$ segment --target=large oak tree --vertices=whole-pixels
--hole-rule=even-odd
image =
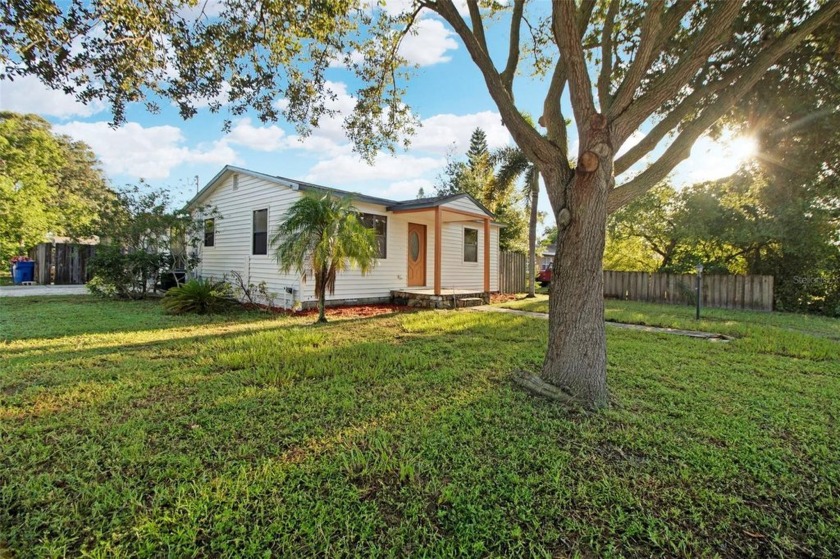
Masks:
[[[82,100],[104,99],[111,104],[116,122],[123,120],[126,103],[141,101],[154,110],[156,96],[175,101],[185,117],[194,115],[198,101],[228,96],[233,115],[252,109],[268,120],[282,116],[305,132],[329,111],[325,72],[339,61],[354,71],[365,85],[357,93],[356,111],[345,120],[348,136],[366,157],[398,143],[414,124],[409,108],[402,101],[405,73],[398,46],[424,12],[434,12],[450,25],[472,58],[515,143],[541,171],[559,230],[551,294],[548,349],[540,376],[524,377],[534,390],[596,408],[608,402],[601,266],[607,214],[647,191],[689,155],[692,144],[752,90],[768,70],[840,13],[840,2],[832,0],[554,0],[543,15],[545,4],[514,0],[509,3],[469,0],[464,15],[452,0],[416,0],[403,14],[375,8],[359,0],[221,0],[217,2],[78,0],[12,0],[3,4],[0,42],[6,77],[32,73],[48,84],[75,93]],[[528,122],[513,96],[517,70],[525,59],[546,77],[541,131]],[[491,52],[485,21],[503,11],[508,48],[502,53]],[[618,157],[619,150],[641,128],[645,138]],[[579,140],[577,152],[570,154],[568,116]],[[560,104],[567,91],[573,114],[564,115]]]

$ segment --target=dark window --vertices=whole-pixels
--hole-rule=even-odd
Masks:
[[[478,262],[478,230],[476,229],[464,228],[464,262]]]
[[[213,247],[215,243],[215,219],[211,218],[212,219],[206,219],[204,223],[204,247]]]
[[[253,232],[252,255],[266,255],[267,253],[268,209],[261,209],[253,212]]]
[[[377,259],[385,259],[387,256],[387,217],[379,215],[364,213],[360,214],[360,220],[365,227],[373,229],[375,232],[378,249]]]

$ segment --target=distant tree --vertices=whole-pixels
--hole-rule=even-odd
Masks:
[[[54,134],[49,123],[37,115],[24,115],[8,112],[0,112],[0,218],[0,259],[5,260],[45,240],[48,233],[63,236],[83,236],[92,234],[101,220],[103,209],[114,197],[91,149],[83,143],[72,141],[68,137]]]
[[[492,154],[487,146],[486,133],[477,127],[472,133],[465,161],[456,159],[451,152],[447,154],[447,164],[436,185],[437,195],[442,196],[460,193],[468,193],[496,215],[496,220],[504,225],[500,232],[500,250],[523,250],[526,246],[525,234],[526,224],[526,214],[523,210],[520,198],[514,187],[514,180],[503,182],[497,181],[496,168],[499,159]]]
[[[363,275],[367,273],[376,265],[377,245],[375,232],[362,223],[350,199],[325,196],[305,195],[292,205],[278,226],[270,242],[280,269],[284,274],[294,270],[305,278],[311,270],[315,283],[315,294],[318,299],[318,323],[327,322],[325,315],[325,298],[327,293],[334,293],[336,278],[339,273],[352,267],[358,267]]]
[[[840,235],[836,207],[801,196],[808,188],[800,188],[798,193],[782,197],[778,195],[779,184],[768,183],[759,170],[740,172],[735,176],[686,188],[679,192],[666,185],[661,185],[612,215],[609,222],[605,266],[612,269],[690,273],[699,262],[711,273],[772,274],[775,279],[776,307],[781,310],[811,311],[832,315],[840,314]]]
[[[427,196],[423,187],[418,188],[418,192],[416,198],[419,199],[423,199],[427,197]]]

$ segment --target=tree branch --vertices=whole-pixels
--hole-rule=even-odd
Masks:
[[[513,97],[512,86],[520,55],[520,49],[519,45],[520,39],[520,31],[524,8],[524,0],[515,0],[511,19],[510,30],[509,49],[507,63],[505,68],[501,75],[502,81],[511,97]]]
[[[488,51],[484,30],[479,8],[476,0],[467,0],[468,8],[474,36],[478,44],[486,54]]]
[[[738,72],[732,72],[728,80],[724,78],[695,90],[689,95],[651,129],[640,142],[630,148],[620,157],[615,160],[614,172],[617,177],[626,171],[656,147],[661,140],[680,125],[684,118],[697,108],[703,99],[716,93],[730,85]]]
[[[612,190],[608,200],[608,213],[613,212],[645,192],[667,176],[679,163],[688,157],[692,146],[697,139],[755,86],[769,68],[823,24],[840,12],[840,2],[828,2],[795,29],[766,47],[743,72],[740,78],[722,92],[716,101],[705,108],[697,119],[686,126],[656,162],[639,175],[621,186]]]
[[[595,111],[592,93],[592,86],[585,60],[579,32],[574,3],[566,0],[552,0],[552,25],[555,41],[560,51],[561,59],[564,65],[570,92],[571,102],[578,130],[585,130],[590,117]]]
[[[630,135],[643,122],[665,102],[679,92],[708,60],[718,46],[728,39],[733,31],[732,25],[742,6],[743,0],[728,0],[715,3],[707,22],[690,48],[671,70],[667,71],[651,85],[643,95],[630,104],[622,114],[614,114],[612,134],[614,147],[618,148]],[[634,91],[626,93],[632,96]]]
[[[459,36],[485,80],[489,92],[499,110],[503,121],[516,143],[531,161],[545,164],[555,163],[558,158],[565,157],[565,153],[541,136],[525,119],[515,105],[502,80],[487,52],[483,50],[477,38],[470,30],[451,0],[439,0],[430,8],[443,18]]]
[[[617,17],[620,5],[620,0],[611,0],[608,9],[603,26],[602,32],[601,49],[601,69],[597,84],[600,109],[602,114],[606,114],[611,106],[612,101],[610,93],[613,64],[612,50],[613,46],[612,37],[616,17]]]
[[[611,105],[606,109],[602,107],[602,111],[607,111],[608,118],[623,112],[632,101],[634,95],[643,77],[649,68],[658,44],[661,30],[661,18],[665,0],[653,0],[649,5],[642,22],[641,26],[639,44],[634,58],[625,76],[616,93]]]
[[[548,91],[543,105],[543,119],[547,132],[548,139],[563,150],[564,154],[568,159],[568,152],[566,124],[561,107],[561,99],[567,77],[563,58],[560,57],[554,69]],[[590,20],[597,0],[583,0],[578,13],[578,23],[579,37],[582,39]]]

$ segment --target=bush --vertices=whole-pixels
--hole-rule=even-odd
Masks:
[[[229,309],[238,302],[231,295],[230,285],[222,281],[217,282],[207,279],[193,279],[181,286],[169,289],[162,300],[163,305],[167,311],[173,314],[195,313],[200,314],[221,312]]]
[[[145,298],[150,287],[154,287],[160,273],[166,262],[166,255],[140,251],[128,252],[115,245],[101,245],[90,262],[90,268],[94,278],[88,283],[89,290],[97,295],[136,299]]]

